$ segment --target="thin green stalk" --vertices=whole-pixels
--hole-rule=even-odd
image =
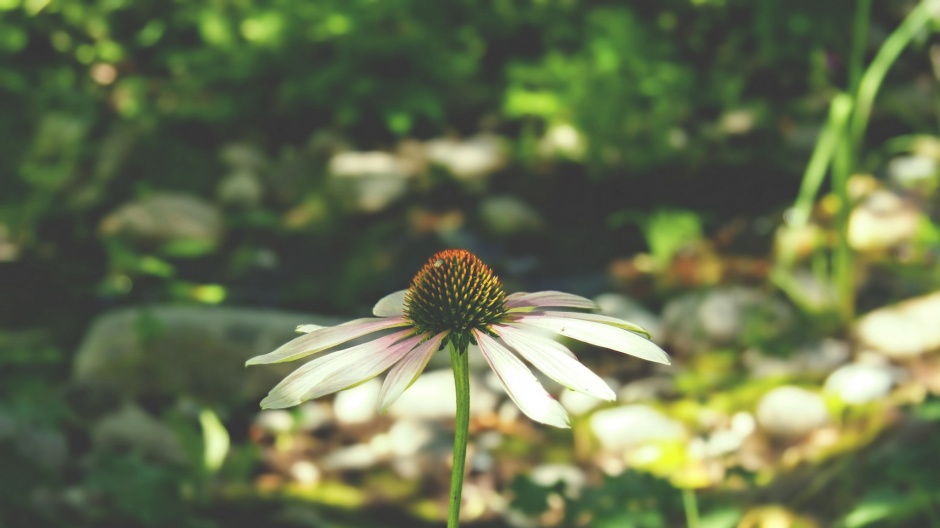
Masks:
[[[687,524],[687,528],[698,528],[700,523],[699,513],[697,504],[697,500],[694,489],[688,488],[683,488],[682,490],[683,504],[686,516]]]
[[[802,179],[801,187],[790,218],[789,223],[795,227],[803,227],[808,223],[814,201],[823,182],[827,169],[836,153],[840,137],[844,130],[852,108],[852,100],[847,94],[838,94],[833,98],[830,108],[828,119],[821,133]]]
[[[852,145],[843,126],[843,139],[839,144],[832,166],[832,181],[833,191],[839,199],[839,208],[836,215],[835,227],[837,231],[836,246],[833,254],[832,273],[835,284],[838,301],[839,314],[842,321],[847,323],[854,317],[855,305],[855,286],[854,267],[851,248],[848,242],[848,226],[851,210],[851,199],[848,189],[849,180],[854,168],[854,153]]]
[[[928,23],[931,18],[930,8],[931,0],[923,0],[913,9],[902,23],[884,42],[870,65],[861,78],[856,96],[856,108],[851,125],[851,138],[853,147],[856,152],[863,139],[870,117],[873,102],[882,82],[891,66],[903,50]]]
[[[850,52],[848,63],[848,93],[854,96],[857,92],[858,87],[862,73],[864,58],[868,36],[872,0],[858,0],[853,22],[852,45]]]
[[[469,373],[468,356],[466,348],[459,350],[451,343],[449,347],[454,374],[456,393],[456,409],[455,432],[450,499],[448,514],[448,528],[457,528],[459,524],[459,515],[460,509],[469,431]]]

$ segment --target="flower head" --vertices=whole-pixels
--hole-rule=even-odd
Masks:
[[[379,394],[379,409],[385,411],[422,372],[433,354],[449,343],[460,351],[475,343],[513,401],[533,420],[559,427],[568,427],[568,416],[560,404],[547,393],[519,356],[549,377],[568,388],[606,400],[614,400],[614,393],[603,380],[584,366],[567,347],[542,335],[544,330],[651,361],[668,364],[669,356],[649,340],[646,331],[632,323],[602,315],[556,309],[597,309],[595,303],[583,297],[554,291],[506,295],[498,278],[475,255],[463,250],[447,250],[434,255],[413,279],[410,288],[386,296],[377,303],[373,311],[376,317],[357,319],[334,327],[302,326],[297,329],[305,333],[272,352],[249,360],[246,365],[291,361],[335,348],[363,336],[376,336],[361,344],[341,349],[308,362],[281,381],[261,403],[263,408],[283,408],[360,384],[390,369]]]

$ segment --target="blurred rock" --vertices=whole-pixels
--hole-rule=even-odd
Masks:
[[[561,391],[559,398],[559,402],[571,415],[578,416],[585,414],[602,404],[604,401],[594,397],[575,391],[565,389]]]
[[[353,388],[341,391],[335,396],[333,409],[338,423],[346,425],[355,425],[370,422],[377,416],[377,402],[382,383],[374,378]]]
[[[397,418],[405,418],[431,420],[455,417],[456,401],[453,373],[449,368],[432,371],[427,371],[419,376],[415,383],[404,392],[388,410],[389,414]],[[476,376],[471,373],[470,388],[470,416],[494,412],[499,397]]]
[[[664,340],[681,352],[697,352],[722,347],[771,341],[778,338],[790,329],[795,319],[792,307],[774,295],[762,290],[740,286],[720,286],[705,292],[695,292],[683,295],[668,302],[663,312],[663,328]]]
[[[62,431],[47,427],[42,427],[23,419],[13,412],[0,408],[0,444],[11,442],[18,455],[29,461],[37,467],[57,472],[68,460],[69,450],[67,441]]]
[[[298,324],[314,323],[324,325],[337,324],[336,320],[307,314],[264,310],[194,306],[158,306],[146,308],[126,308],[106,313],[95,320],[79,348],[74,361],[73,381],[89,391],[103,392],[113,397],[136,397],[144,395],[191,395],[214,403],[237,403],[259,399],[288,373],[303,362],[245,367],[244,362],[251,357],[269,352],[296,336],[294,329]]]
[[[542,464],[532,469],[529,476],[534,483],[544,488],[553,488],[560,483],[564,485],[563,489],[566,496],[574,498],[578,497],[584,487],[587,483],[587,477],[584,470],[577,466],[569,464]]]
[[[658,317],[637,301],[627,296],[615,293],[605,293],[593,298],[599,307],[602,314],[628,321],[638,325],[650,332],[655,342],[660,342],[662,334],[662,323]]]
[[[831,374],[825,382],[824,389],[828,392],[838,395],[843,402],[851,404],[861,404],[880,399],[888,395],[894,382],[893,375],[890,366],[873,364],[855,363],[840,368]]]
[[[624,403],[635,402],[643,402],[656,401],[664,396],[675,392],[675,387],[674,376],[656,376],[640,379],[626,384],[617,391],[617,400]]]
[[[606,450],[620,450],[638,446],[652,441],[680,441],[687,435],[684,426],[679,422],[646,405],[636,404],[598,411],[590,419],[590,426],[592,431]]]
[[[914,239],[924,216],[915,203],[885,189],[880,189],[873,192],[852,210],[848,225],[848,242],[853,249],[863,252],[878,252],[887,250]]]
[[[153,417],[134,404],[126,404],[118,410],[102,418],[92,427],[91,434],[93,443],[97,449],[104,450],[130,451],[156,461],[181,464],[186,462],[186,456],[181,444],[171,428]]]
[[[259,170],[264,168],[268,165],[269,161],[267,156],[261,147],[255,144],[247,142],[229,143],[223,147],[220,152],[220,156],[223,162],[232,167],[238,169]]]
[[[940,292],[936,292],[871,311],[857,320],[854,331],[855,335],[863,346],[877,350],[890,358],[899,360],[911,358],[933,351],[940,350]]]
[[[263,410],[257,414],[254,421],[255,425],[263,431],[274,434],[285,433],[290,431],[294,428],[295,424],[294,418],[289,411],[281,409],[275,409],[271,410]]]
[[[206,245],[214,245],[220,241],[223,229],[223,218],[215,206],[192,195],[171,193],[154,193],[142,199],[125,204],[104,218],[99,226],[103,235],[120,237],[143,244],[165,244],[171,242],[194,242]]]
[[[255,171],[248,169],[236,169],[223,178],[217,188],[217,195],[220,202],[230,206],[248,208],[259,206],[263,196],[263,187]]]
[[[799,375],[813,375],[817,376],[830,373],[849,359],[851,351],[847,342],[831,338],[826,338],[819,341],[804,345],[798,348],[790,356],[780,357],[767,355],[756,349],[752,348],[745,351],[743,358],[753,377],[760,378]]]
[[[509,236],[535,232],[540,230],[544,224],[543,220],[537,211],[526,203],[511,195],[497,195],[484,198],[479,209],[480,218],[488,231],[496,236]]]
[[[426,155],[431,162],[444,167],[459,180],[474,180],[493,172],[505,165],[507,158],[503,144],[504,140],[498,136],[491,134],[480,134],[465,140],[461,140],[446,138],[431,140],[425,143]]]
[[[891,160],[888,164],[887,170],[890,180],[902,188],[918,188],[927,185],[935,185],[937,178],[940,173],[936,160],[929,157],[917,155],[906,155],[897,157]]]
[[[587,141],[583,134],[576,128],[567,122],[550,126],[543,137],[539,140],[538,147],[539,155],[545,158],[560,158],[574,160],[579,160],[583,158],[587,150]]]
[[[829,416],[824,399],[816,393],[794,386],[784,386],[773,389],[763,396],[758,403],[756,413],[757,421],[761,428],[771,436],[789,439],[799,438],[828,423]]]
[[[334,470],[358,470],[367,469],[375,465],[381,461],[380,455],[370,444],[360,443],[334,450],[322,458],[322,466],[327,469]]]
[[[348,208],[360,212],[372,213],[382,210],[405,194],[413,173],[401,159],[389,153],[378,151],[365,152],[349,151],[334,155],[329,161],[330,188],[336,198]]]

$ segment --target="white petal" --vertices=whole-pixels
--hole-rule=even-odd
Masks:
[[[318,325],[312,324],[308,324],[304,325],[298,325],[295,330],[297,333],[301,333],[308,334],[326,327]]]
[[[477,329],[472,330],[481,351],[490,366],[502,383],[507,393],[520,409],[525,414],[535,421],[563,428],[569,427],[567,414],[562,406],[548,394],[528,368],[514,354],[492,338]]]
[[[615,400],[615,394],[601,378],[573,357],[569,350],[559,343],[520,329],[494,324],[493,329],[503,341],[535,367],[560,384],[573,390],[608,401]]]
[[[560,318],[570,318],[596,322],[611,325],[632,332],[640,334],[647,338],[651,338],[650,333],[638,325],[624,320],[604,315],[591,313],[549,311],[541,311],[538,315],[550,316]]]
[[[368,380],[384,371],[400,359],[417,344],[420,338],[416,337],[402,340],[412,331],[409,329],[321,357],[307,363],[289,375],[270,391],[268,395],[261,403],[262,408],[268,409],[289,407],[314,398],[353,386]]]
[[[562,292],[554,291],[543,291],[545,292],[525,293],[514,293],[508,296],[506,300],[506,309],[517,309],[529,307],[543,307],[547,306],[592,309],[599,309],[598,305],[589,299],[579,296]]]
[[[373,314],[378,317],[391,317],[404,315],[404,310],[405,296],[408,290],[401,290],[385,296],[374,306]]]
[[[390,370],[383,383],[379,396],[379,411],[383,414],[417,378],[425,368],[433,354],[438,351],[441,342],[446,335],[446,331],[432,337],[412,350]]]
[[[583,342],[628,354],[650,361],[666,364],[671,364],[668,355],[656,345],[650,341],[638,335],[626,330],[600,322],[589,321],[573,318],[550,316],[539,313],[517,315],[509,325],[524,329],[528,325],[544,328]]]
[[[386,318],[366,318],[354,320],[337,326],[322,328],[291,340],[272,352],[249,359],[245,365],[266,364],[284,362],[298,359],[333,347],[370,333],[396,327],[405,326],[409,324],[403,317],[390,317]]]

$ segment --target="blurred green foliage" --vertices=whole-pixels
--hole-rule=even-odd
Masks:
[[[469,247],[497,268],[510,289],[566,289],[587,294],[623,287],[658,309],[682,290],[735,279],[727,253],[746,256],[757,270],[769,267],[773,231],[794,199],[834,94],[852,91],[855,54],[866,65],[908,13],[906,2],[875,2],[864,40],[854,48],[850,29],[859,3],[847,0],[669,0],[631,3],[559,0],[222,0],[166,3],[149,0],[0,0],[0,473],[0,526],[144,527],[428,525],[414,496],[431,492],[412,481],[382,495],[390,502],[411,499],[413,511],[398,504],[359,509],[369,483],[391,488],[388,475],[362,477],[358,486],[326,482],[315,497],[258,492],[256,478],[272,446],[249,437],[256,408],[213,409],[190,394],[148,396],[137,403],[179,443],[180,458],[169,463],[125,446],[100,447],[94,437],[97,421],[125,401],[100,401],[70,385],[72,361],[90,322],[111,307],[162,303],[275,307],[335,314],[364,314],[377,297],[402,287],[429,254],[445,246]],[[746,409],[782,380],[807,385],[820,381],[791,375],[750,379],[740,357],[751,348],[786,358],[802,340],[847,330],[831,320],[827,285],[806,294],[790,272],[802,265],[825,279],[836,230],[821,169],[798,208],[801,222],[822,218],[810,241],[811,264],[787,256],[787,280],[775,283],[804,309],[787,328],[771,302],[747,311],[735,341],[677,361],[668,412],[687,425],[707,412],[730,414]],[[882,426],[875,407],[845,418],[847,451],[823,458],[809,488],[824,491],[791,504],[834,526],[923,526],[940,520],[932,462],[937,447],[935,399],[913,409],[915,442],[890,438],[868,445]],[[565,526],[677,526],[688,514],[677,476],[650,468],[600,475],[577,493],[563,484],[543,485],[522,474],[507,484],[513,510]],[[937,161],[936,35],[926,30],[914,35],[885,77],[851,168],[881,176],[892,158],[912,154]],[[865,256],[870,282],[858,300],[867,309],[939,287],[936,213],[919,216],[910,252]],[[753,507],[787,495],[767,482],[780,473],[777,467],[763,472],[734,468],[721,490],[699,490],[702,527],[736,526]],[[422,167],[401,177],[401,195],[382,187],[381,206],[357,209],[356,178],[338,179],[331,164],[339,152],[380,152]],[[428,155],[432,141],[457,141],[482,132],[498,137],[498,162],[469,177]],[[569,437],[557,434],[538,446],[532,436],[509,436],[502,448],[512,460],[540,450],[571,462]],[[496,228],[480,204],[494,195],[518,199],[520,212]],[[905,189],[904,197],[927,211],[936,203],[936,165],[932,173]],[[132,322],[134,337],[145,346],[166,336],[167,328],[145,311]],[[673,467],[691,463],[682,445],[660,446]],[[758,271],[744,279],[765,281]]]

